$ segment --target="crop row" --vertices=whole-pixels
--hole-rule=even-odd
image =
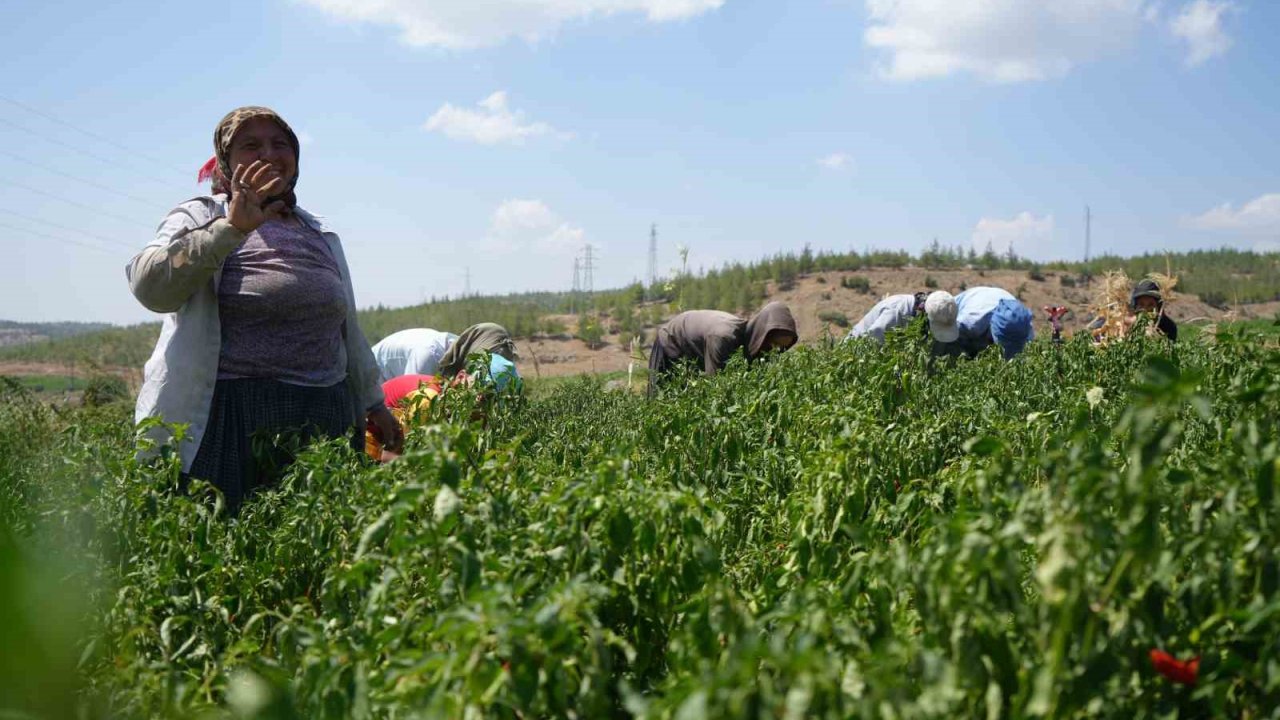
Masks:
[[[428,717],[1271,717],[1280,703],[1280,608],[1275,481],[1280,353],[1233,335],[1174,348],[1158,343],[1035,345],[1014,363],[991,356],[938,366],[907,332],[882,348],[859,344],[793,351],[757,369],[734,366],[715,379],[691,378],[652,400],[610,391],[585,378],[536,400],[501,397],[482,419],[471,411],[478,399],[460,392],[433,409],[434,420],[412,430],[404,459],[375,468],[331,445],[306,452],[277,491],[262,494],[229,522],[208,490],[180,493],[176,464],[140,467],[130,459],[131,434],[119,412],[59,413],[34,407],[13,389],[0,404],[0,469],[11,474],[0,509],[11,591],[3,608],[16,641],[40,652],[0,668],[10,678],[0,702],[41,716]],[[1199,657],[1193,681],[1153,665],[1153,649],[1181,661]]]

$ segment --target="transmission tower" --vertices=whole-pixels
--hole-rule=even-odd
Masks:
[[[581,277],[581,259],[575,255],[573,262],[573,281],[570,299],[570,313],[573,314],[577,309],[579,302],[579,297],[582,288]]]
[[[582,291],[588,295],[592,294],[594,289],[593,276],[595,268],[595,264],[594,249],[592,245],[586,244],[583,249],[583,256],[581,265],[582,269]]]
[[[656,281],[657,235],[656,226],[655,222],[651,227],[648,258],[647,279],[645,290],[645,298],[650,300]]]

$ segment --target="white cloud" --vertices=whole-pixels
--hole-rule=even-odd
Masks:
[[[538,253],[571,254],[581,248],[585,241],[585,230],[566,222],[539,199],[508,199],[501,203],[492,215],[486,244],[492,252],[507,253],[534,252]]]
[[[1198,229],[1216,231],[1227,231],[1249,233],[1280,233],[1280,193],[1268,193],[1260,196],[1246,203],[1238,209],[1231,203],[1225,203],[1209,210],[1202,214],[1185,220],[1185,224]]]
[[[852,158],[847,154],[840,152],[836,152],[821,158],[816,161],[822,167],[832,170],[842,170],[852,166]]]
[[[1215,57],[1226,53],[1232,45],[1232,39],[1227,35],[1222,26],[1222,19],[1226,13],[1235,9],[1234,3],[1224,0],[1195,0],[1186,5],[1170,22],[1170,29],[1174,35],[1186,41],[1188,46],[1187,65],[1195,66]]]
[[[984,252],[988,243],[996,253],[1003,254],[1012,246],[1017,253],[1023,256],[1043,254],[1043,250],[1053,240],[1054,220],[1051,214],[1038,219],[1031,213],[1025,211],[1011,219],[981,218],[972,232],[972,246],[976,252]]]
[[[993,82],[1023,82],[1062,76],[1079,64],[1128,45],[1152,12],[1147,0],[865,0],[869,21],[863,37],[867,45],[887,52],[890,58],[880,72],[889,79],[906,81],[968,73]]]
[[[497,45],[514,37],[534,42],[551,35],[563,24],[622,14],[639,14],[654,23],[684,20],[719,8],[725,0],[302,0],[339,20],[395,26],[400,30],[402,42],[408,45],[463,49]]]
[[[469,141],[489,145],[503,143],[521,144],[528,138],[554,134],[567,139],[570,134],[558,132],[548,124],[540,122],[526,122],[522,111],[511,111],[507,104],[506,91],[497,91],[478,103],[476,109],[462,108],[445,102],[428,120],[422,127],[429,132],[439,132],[452,139]]]

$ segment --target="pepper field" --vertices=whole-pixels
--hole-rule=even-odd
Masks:
[[[0,398],[0,717],[322,718],[637,717],[649,718],[1280,717],[1280,505],[1275,490],[1280,410],[1280,349],[1229,330],[1176,347],[1145,338],[1110,345],[1034,343],[1013,363],[995,355],[933,367],[914,333],[895,336],[887,347],[800,348],[755,369],[736,365],[714,379],[695,378],[653,400],[578,380],[531,399],[492,397],[484,419],[471,411],[478,398],[460,390],[432,409],[434,420],[412,429],[404,459],[376,468],[333,445],[307,450],[278,490],[259,495],[231,522],[208,490],[180,493],[175,462],[135,464],[127,406],[50,410],[11,385]]]

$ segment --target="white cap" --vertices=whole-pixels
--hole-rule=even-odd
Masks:
[[[955,297],[945,291],[935,291],[928,296],[925,302],[925,310],[933,336],[938,342],[947,343],[956,341],[960,335],[957,323],[958,309]]]

